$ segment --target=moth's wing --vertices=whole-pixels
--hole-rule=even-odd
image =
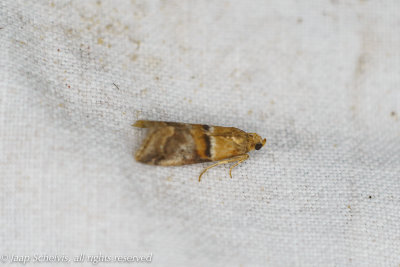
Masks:
[[[147,121],[143,121],[145,122],[143,126],[149,128],[149,131],[139,150],[137,152],[135,156],[136,160],[143,163],[154,165],[174,166],[209,161],[209,159],[203,159],[197,154],[196,143],[192,134],[192,124],[182,124],[178,123],[176,126],[163,122],[157,122],[155,123]]]
[[[181,123],[171,122],[159,121],[141,120],[137,120],[132,126],[140,128],[155,128],[162,127],[171,126],[179,128],[189,127],[187,126],[192,124]]]

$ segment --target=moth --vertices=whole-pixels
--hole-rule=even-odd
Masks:
[[[222,164],[231,163],[236,162],[230,168],[229,174],[232,179],[232,169],[249,158],[248,152],[261,149],[266,144],[266,139],[262,139],[257,133],[248,133],[237,128],[205,125],[158,121],[139,120],[131,126],[142,128],[148,128],[147,134],[141,146],[135,154],[135,159],[139,162],[152,165],[171,166],[175,166],[198,163],[217,161],[216,163],[205,168],[200,174],[198,179],[200,183],[202,175],[209,169]]]

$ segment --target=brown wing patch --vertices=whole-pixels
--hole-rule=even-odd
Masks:
[[[163,158],[163,152],[162,154],[163,147],[167,139],[174,135],[174,127],[158,127],[156,128],[149,128],[147,135],[138,151],[137,151],[135,155],[135,159],[140,162],[148,164],[154,164]]]
[[[192,126],[190,131],[194,141],[197,155],[200,159],[208,161],[211,160],[211,144],[209,129],[210,127],[207,125],[192,125]]]
[[[150,127],[149,132],[141,147],[136,154],[136,160],[143,163],[155,165],[174,166],[209,161],[208,159],[199,157],[196,148],[196,144],[192,135],[190,125],[186,125],[186,127],[165,126],[157,127]]]

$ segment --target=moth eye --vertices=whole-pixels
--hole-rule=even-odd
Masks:
[[[262,148],[262,144],[261,143],[257,143],[255,146],[255,149],[258,150]]]

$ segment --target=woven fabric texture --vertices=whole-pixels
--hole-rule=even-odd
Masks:
[[[265,0],[189,1],[20,1],[6,0],[0,2],[0,255],[7,255],[66,255],[72,259],[77,255],[152,255],[152,266],[400,266],[400,1],[326,1]],[[267,137],[267,144],[262,150],[250,152],[250,159],[236,167],[229,178],[229,165],[210,169],[200,183],[196,180],[206,163],[176,167],[153,167],[134,162],[133,154],[145,136],[145,131],[131,126],[138,119],[144,119],[232,126]],[[71,262],[55,266],[74,266]],[[122,266],[111,262],[107,266]]]

